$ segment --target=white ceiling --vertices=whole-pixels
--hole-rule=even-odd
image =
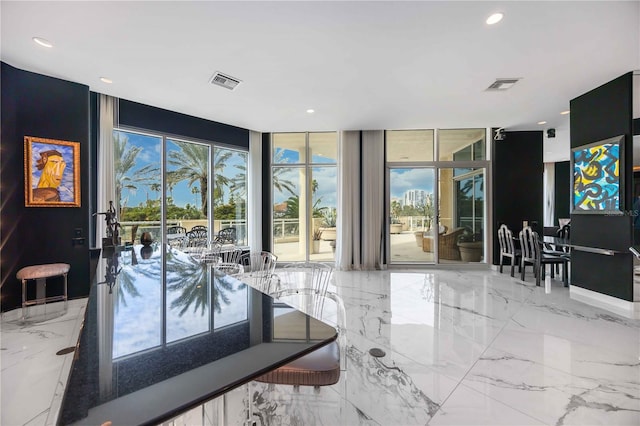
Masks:
[[[629,71],[640,68],[640,2],[237,2],[1,2],[1,59],[15,67],[85,84],[94,91],[258,131],[309,131],[330,130],[504,127],[508,130],[536,130],[554,127],[568,141],[568,117],[560,115],[571,99]],[[243,81],[234,92],[208,83],[215,71],[221,71]],[[514,87],[504,92],[484,92],[496,78],[522,77]],[[484,23],[487,16],[497,10],[505,14],[503,21],[491,27]],[[31,41],[37,35],[55,43],[52,49],[44,49]],[[101,75],[114,80],[111,85],[100,82]]]

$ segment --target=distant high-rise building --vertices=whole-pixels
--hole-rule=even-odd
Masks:
[[[414,190],[409,190],[404,193],[404,197],[403,204],[407,206],[417,207],[419,206],[423,206],[426,204],[427,194],[424,190],[412,189]]]

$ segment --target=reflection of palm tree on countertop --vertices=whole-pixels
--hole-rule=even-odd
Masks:
[[[190,258],[183,260],[169,251],[166,257],[168,274],[166,280],[167,292],[182,292],[171,304],[170,309],[180,309],[179,315],[182,316],[193,304],[194,312],[200,309],[201,316],[205,314],[209,301],[208,270],[211,266],[195,262]],[[162,272],[159,261],[144,265],[140,265],[134,270],[130,268],[125,268],[120,280],[121,290],[125,290],[131,297],[140,297],[140,293],[136,290],[134,277],[139,274],[145,277],[159,281]],[[213,285],[213,306],[216,312],[221,312],[222,304],[226,305],[230,303],[228,292],[234,293],[237,289],[233,288],[234,281],[222,274],[217,274],[212,273]],[[126,306],[126,300],[123,291],[119,291],[116,307],[121,303]]]

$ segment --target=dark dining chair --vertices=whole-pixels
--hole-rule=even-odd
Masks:
[[[565,287],[568,287],[568,269],[569,259],[564,256],[560,256],[544,253],[542,248],[542,244],[537,233],[533,231],[530,227],[525,227],[519,234],[522,252],[521,265],[521,278],[524,282],[526,266],[531,264],[536,281],[536,286],[540,286],[541,279],[546,275],[546,265],[551,265],[551,277],[554,277],[553,265],[562,265],[563,269],[563,282]]]
[[[511,277],[514,277],[515,264],[517,263],[519,267],[519,272],[521,272],[521,268],[520,259],[522,255],[521,250],[515,248],[512,231],[503,223],[498,230],[498,237],[500,249],[500,265],[499,269],[501,274],[503,271],[504,258],[510,258],[511,270]]]
[[[197,229],[193,229],[185,234],[187,238],[189,247],[193,247],[206,246],[208,243],[208,232],[205,230]]]
[[[229,227],[220,230],[216,236],[214,241],[224,244],[236,244],[237,240],[237,232],[235,227]]]
[[[187,231],[185,227],[181,226],[169,226],[167,229],[167,234],[186,234]]]
[[[568,239],[570,238],[570,231],[571,227],[570,224],[567,224],[558,229],[557,234],[557,236],[561,238]]]

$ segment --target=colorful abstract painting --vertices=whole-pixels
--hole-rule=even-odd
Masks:
[[[619,211],[620,207],[620,138],[614,139],[573,149],[573,171],[574,175],[573,200],[574,212],[607,211]]]

